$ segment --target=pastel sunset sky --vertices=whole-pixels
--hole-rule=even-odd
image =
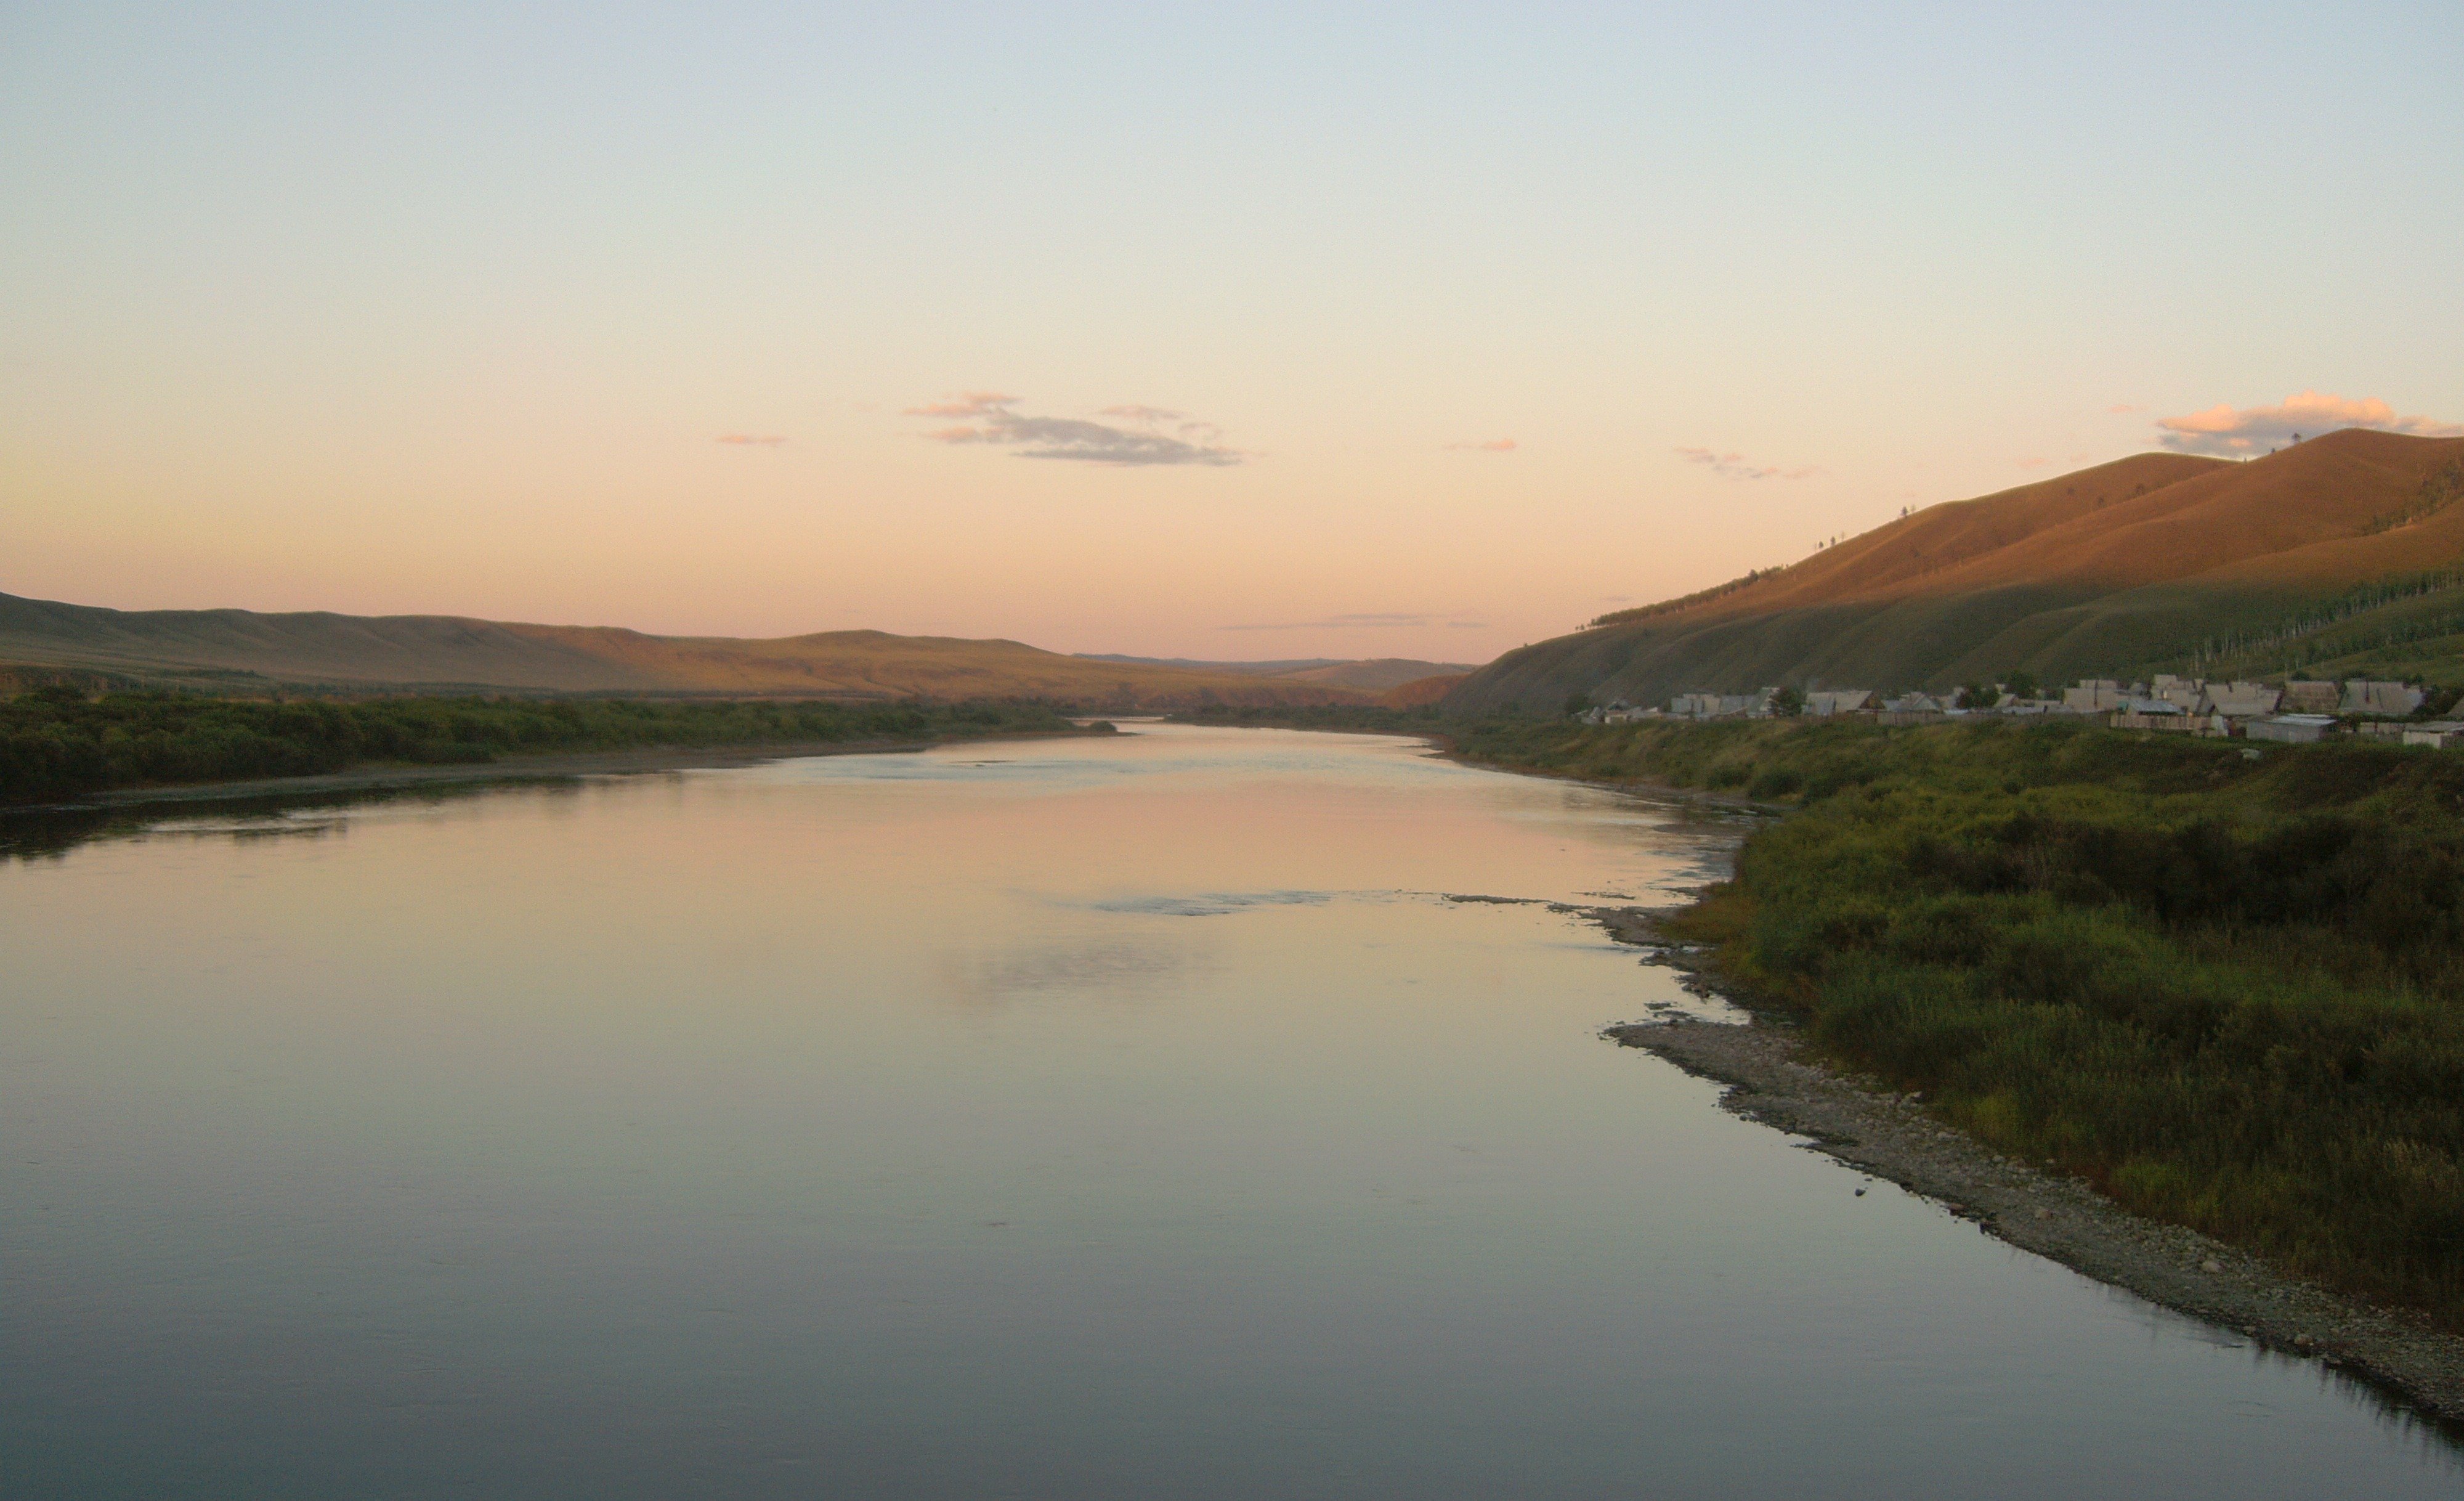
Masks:
[[[2247,454],[2313,418],[2448,432],[2464,415],[2464,5],[1651,6],[11,5],[0,24],[0,591],[114,607],[430,612],[760,636],[859,627],[1199,658],[1408,655],[1474,662],[1614,608],[1710,585],[1898,514],[2156,447]]]

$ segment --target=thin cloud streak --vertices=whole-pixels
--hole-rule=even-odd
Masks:
[[[1013,409],[1021,398],[1000,392],[977,391],[905,409],[907,416],[965,419],[960,425],[934,430],[921,436],[947,445],[982,445],[1005,448],[1016,457],[1134,467],[1194,465],[1223,468],[1245,462],[1247,455],[1221,444],[1221,430],[1214,425],[1174,410],[1138,405],[1110,406],[1098,414],[1123,419],[1130,427],[1079,419],[1027,415]]]
[[[2398,416],[2389,404],[2377,398],[2350,399],[2307,389],[2277,406],[2238,409],[2223,405],[2186,416],[2161,419],[2156,424],[2165,447],[2188,453],[2225,457],[2243,457],[2286,445],[2299,436],[2313,436],[2349,427],[2428,437],[2464,437],[2464,425],[2439,422],[2423,416]]]
[[[788,441],[783,435],[766,434],[726,433],[718,436],[715,441],[723,445],[745,447],[776,447],[783,445]]]
[[[1755,481],[1773,478],[1795,480],[1811,477],[1823,473],[1818,467],[1808,466],[1790,469],[1777,466],[1757,464],[1737,453],[1723,453],[1700,447],[1679,447],[1672,451],[1688,463],[1706,467],[1721,477],[1740,481]]]

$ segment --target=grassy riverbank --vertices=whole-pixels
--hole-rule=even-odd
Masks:
[[[93,698],[72,688],[47,688],[0,700],[0,805],[49,802],[120,788],[314,775],[377,763],[483,764],[510,755],[645,748],[917,741],[1067,731],[1070,722],[1059,710],[1042,703],[877,704],[407,697],[351,701],[270,702],[160,693],[111,694]]]
[[[2350,744],[2277,748],[2254,761],[2240,744],[2001,722],[1899,729],[1790,722],[1602,727],[1495,719],[1456,730],[1458,753],[1509,767],[1714,789],[1801,806],[1747,841],[1737,875],[1679,920],[1684,935],[1717,946],[1719,968],[1752,1003],[1793,1013],[1827,1057],[1924,1095],[1943,1115],[2001,1149],[2082,1175],[2131,1208],[2204,1230],[2339,1289],[2428,1310],[2449,1328],[2464,1328],[2464,755]]]

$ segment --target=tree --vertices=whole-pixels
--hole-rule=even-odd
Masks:
[[[1784,685],[1773,693],[1771,703],[1773,714],[1782,717],[1795,717],[1802,713],[1805,702],[1805,696],[1802,691],[1792,685]]]
[[[1991,684],[1979,682],[1970,684],[1959,690],[1955,702],[1956,707],[1968,710],[1990,709],[1999,701],[1999,692]]]
[[[2032,699],[2038,696],[2039,685],[2032,674],[2023,670],[2008,673],[2003,681],[2003,690],[2019,698]]]
[[[1568,717],[1578,717],[1589,708],[1589,698],[1586,693],[1578,691],[1569,694],[1565,701],[1564,712]]]

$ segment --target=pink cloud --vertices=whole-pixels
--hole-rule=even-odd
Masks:
[[[2224,456],[2244,456],[2259,450],[2279,447],[2299,437],[2347,428],[2359,428],[2428,437],[2464,437],[2464,425],[2444,423],[2421,416],[2399,416],[2388,403],[2376,398],[2351,399],[2306,389],[2277,406],[2236,409],[2228,405],[2157,422],[2164,445],[2180,451]]]
[[[775,447],[782,445],[788,441],[783,435],[737,433],[726,433],[717,437],[716,441],[721,444],[735,446],[751,446]]]

